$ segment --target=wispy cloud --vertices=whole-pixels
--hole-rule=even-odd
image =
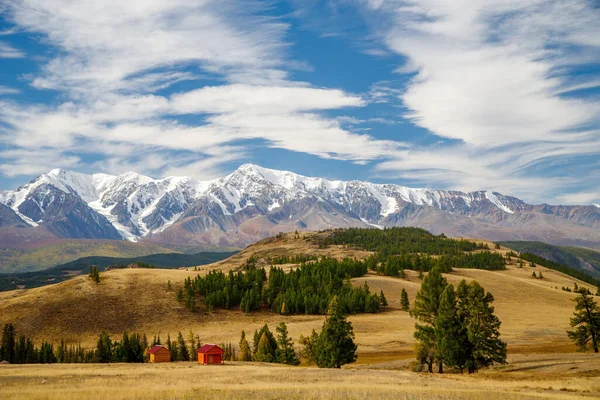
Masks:
[[[25,57],[25,54],[21,51],[4,42],[0,41],[0,58],[21,58]]]
[[[209,175],[217,173],[221,164],[242,159],[247,154],[237,143],[250,140],[265,146],[359,163],[388,157],[403,144],[381,140],[343,128],[337,120],[327,117],[325,111],[351,107],[362,107],[367,103],[363,97],[335,89],[311,87],[310,83],[291,80],[287,71],[294,69],[310,70],[310,65],[290,59],[285,36],[289,25],[264,13],[265,4],[257,1],[210,0],[132,1],[111,0],[101,2],[86,0],[74,3],[67,0],[13,0],[8,3],[8,15],[20,30],[41,34],[47,44],[58,49],[58,55],[42,66],[42,72],[30,81],[35,88],[57,91],[67,101],[57,106],[27,105],[5,101],[0,109],[0,119],[8,128],[0,128],[0,140],[8,146],[30,154],[44,146],[60,153],[80,155],[79,163],[89,165],[86,159],[92,159],[95,166],[111,172],[134,169],[144,173],[159,174],[202,170]],[[189,82],[184,91],[174,94],[158,93],[177,82]],[[32,174],[31,162],[23,162],[23,168],[15,167],[11,174]],[[206,87],[206,80],[215,83]]]
[[[407,58],[405,64],[399,67],[398,72],[414,76],[399,98],[408,110],[403,117],[439,136],[453,140],[450,146],[414,149],[378,166],[378,170],[453,187],[492,187],[528,195],[529,199],[552,198],[565,180],[582,185],[597,185],[598,181],[584,182],[580,176],[561,177],[559,171],[546,171],[545,179],[537,179],[537,193],[532,193],[531,185],[536,176],[532,168],[553,158],[580,155],[600,155],[600,132],[589,129],[598,126],[600,102],[592,98],[562,97],[561,92],[597,86],[597,77],[591,76],[572,81],[570,70],[600,61],[600,10],[587,1],[562,2],[550,0],[519,2],[508,0],[484,1],[406,0],[371,0],[361,2],[368,16],[378,20],[372,27],[387,48]],[[581,165],[581,171],[588,172],[589,166]]]

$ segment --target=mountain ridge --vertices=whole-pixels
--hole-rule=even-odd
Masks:
[[[224,178],[203,181],[188,177],[170,177],[155,179],[133,172],[120,175],[94,174],[90,175],[58,169],[53,170],[12,191],[0,191],[0,201],[32,228],[42,225],[59,237],[76,238],[142,240],[164,243],[243,246],[281,231],[361,226],[381,227],[410,225],[458,236],[484,237],[493,240],[542,240],[560,244],[600,247],[600,208],[594,206],[531,205],[517,198],[492,191],[469,192],[429,189],[416,189],[394,184],[378,184],[356,180],[345,181],[303,176],[292,172],[269,169],[251,164],[244,164]]]

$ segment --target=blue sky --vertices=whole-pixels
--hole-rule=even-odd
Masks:
[[[532,202],[600,204],[600,24],[600,7],[598,1],[430,0],[290,0],[286,1],[184,0],[0,0],[0,188],[13,188],[53,168],[117,174],[132,170],[152,176],[190,175],[203,180],[222,176],[246,162],[332,179],[356,179],[404,184],[408,186],[466,190],[494,190]]]

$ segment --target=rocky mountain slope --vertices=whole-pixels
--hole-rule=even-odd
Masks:
[[[243,246],[281,231],[310,230],[355,226],[417,226],[439,233],[455,236],[483,237],[492,240],[538,240],[556,244],[577,245],[600,248],[600,208],[596,206],[572,206],[530,205],[517,198],[487,191],[469,192],[408,188],[403,186],[355,181],[335,181],[298,175],[291,172],[271,170],[246,163],[225,178],[202,182],[189,177],[173,177],[154,179],[131,172],[117,176],[102,174],[88,175],[56,169],[13,191],[0,191],[0,201],[14,212],[11,218],[18,217],[32,230],[43,228],[58,237],[117,239],[162,243]]]

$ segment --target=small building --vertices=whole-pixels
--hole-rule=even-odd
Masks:
[[[171,355],[169,349],[160,345],[154,345],[149,351],[149,363],[154,363],[171,362]]]
[[[225,351],[218,346],[214,344],[206,344],[197,350],[197,358],[199,364],[223,364]]]

